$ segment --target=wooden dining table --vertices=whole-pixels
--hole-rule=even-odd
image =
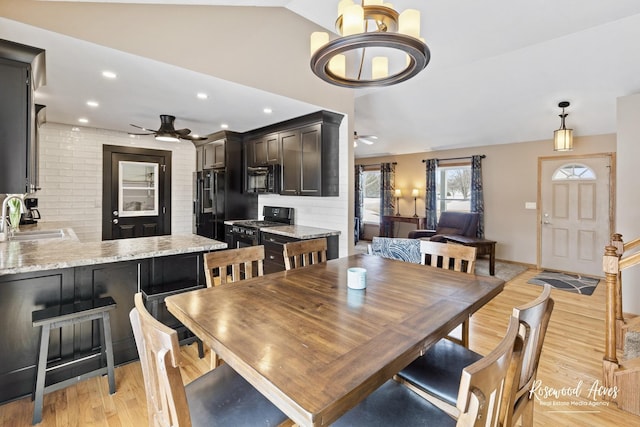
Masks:
[[[337,259],[307,267],[267,275],[239,282],[171,296],[165,300],[168,310],[250,383],[300,426],[318,426],[329,425],[447,334],[465,319],[502,291],[505,282],[497,278],[478,276],[362,254]],[[347,269],[360,266],[366,270],[366,289],[360,290],[348,288]]]

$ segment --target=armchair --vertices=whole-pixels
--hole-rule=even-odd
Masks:
[[[479,217],[478,213],[462,212],[448,212],[446,211],[441,213],[438,223],[435,230],[414,230],[408,233],[408,238],[419,239],[419,238],[428,239],[432,241],[444,241],[443,235],[457,235],[469,237],[476,237]]]

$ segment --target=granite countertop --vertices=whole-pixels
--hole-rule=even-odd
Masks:
[[[261,231],[284,236],[300,239],[309,239],[341,235],[341,231],[306,226],[298,225],[282,225],[284,226],[264,227],[260,229]]]
[[[337,236],[341,234],[341,232],[337,230],[326,229],[300,225],[283,225],[281,226],[259,227],[259,230],[263,232],[267,232],[288,237],[302,239],[309,239],[325,237],[336,235]],[[235,223],[248,221],[246,220],[228,220],[223,223],[229,225],[234,225]]]
[[[72,229],[64,228],[65,236],[60,238],[46,239],[34,241],[14,241],[0,242],[0,275],[66,268],[87,265],[125,261],[186,253],[223,249],[227,248],[227,243],[192,234],[159,236],[94,242],[79,242]],[[44,226],[37,229],[46,229]]]

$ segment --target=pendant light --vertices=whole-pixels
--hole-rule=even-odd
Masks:
[[[563,110],[571,104],[567,101],[563,101],[558,104],[558,107],[562,108],[562,114],[558,115],[561,117],[561,126],[558,130],[554,131],[554,151],[569,151],[573,150],[573,129],[566,129],[565,123],[565,119],[568,115]]]

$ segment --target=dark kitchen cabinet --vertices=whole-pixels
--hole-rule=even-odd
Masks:
[[[283,251],[284,244],[291,242],[305,240],[266,232],[261,232],[260,240],[265,249],[264,274],[267,274],[285,270]],[[338,235],[326,237],[327,241],[327,259],[336,259],[339,255],[339,244]]]
[[[281,195],[313,195],[318,196],[323,195],[322,188],[322,152],[321,125],[317,124],[285,133],[281,135],[282,153],[282,172]]]
[[[247,165],[254,167],[280,163],[280,140],[278,132],[249,140],[246,145],[247,155]]]
[[[35,192],[38,186],[37,170],[38,166],[37,139],[37,113],[34,101],[34,92],[44,81],[44,50],[0,39],[0,150],[3,154],[0,158],[0,194],[9,194],[16,193],[21,194]]]
[[[197,170],[201,171],[206,169],[223,168],[225,167],[226,159],[225,151],[226,147],[226,140],[223,139],[213,141],[204,143],[196,148],[196,160]]]
[[[339,127],[343,117],[342,115],[326,111],[320,111],[245,133],[245,164],[249,167],[278,163],[281,167],[280,194],[299,196],[339,196]]]
[[[117,307],[111,314],[111,323],[114,357],[116,365],[137,359],[138,355],[128,315],[134,304],[133,295],[143,289],[150,292],[154,288],[178,282],[186,287],[196,284],[205,284],[202,251],[170,256],[92,265],[70,268],[0,276],[0,324],[5,325],[0,330],[0,341],[4,349],[0,355],[0,404],[31,393],[34,385],[39,344],[40,329],[32,326],[31,313],[36,310],[77,300],[110,295],[116,301]],[[60,363],[96,352],[99,346],[99,328],[97,322],[73,325],[52,331],[49,346],[49,360]],[[94,357],[80,363],[56,369],[47,375],[47,380],[58,381],[78,376],[98,367],[99,359]],[[177,320],[161,305],[158,318],[172,327],[178,326]]]

